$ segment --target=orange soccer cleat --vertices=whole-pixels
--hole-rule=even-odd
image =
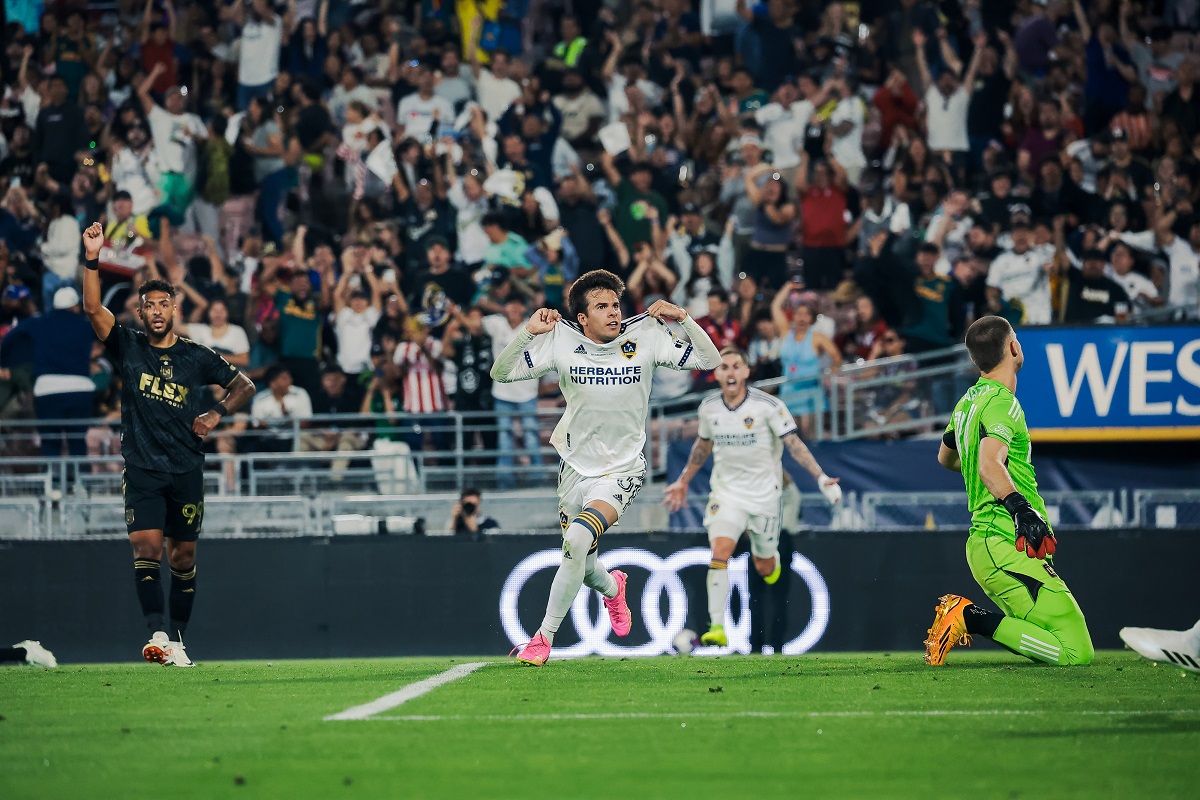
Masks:
[[[971,646],[971,639],[967,632],[964,616],[965,608],[972,605],[972,601],[957,595],[949,594],[941,597],[932,626],[928,631],[928,637],[925,641],[925,650],[924,659],[926,663],[935,666],[943,665],[950,649],[957,645]]]

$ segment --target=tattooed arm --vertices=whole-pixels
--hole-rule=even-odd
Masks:
[[[842,492],[838,483],[840,479],[827,476],[818,463],[799,435],[794,431],[784,436],[783,441],[787,451],[797,463],[814,477],[820,490],[830,504],[837,505],[841,499]]]
[[[708,459],[713,449],[713,441],[702,438],[697,438],[693,445],[687,464],[676,481],[664,489],[664,499],[663,504],[668,506],[673,511],[677,511],[684,506],[687,498],[688,485],[690,481]]]

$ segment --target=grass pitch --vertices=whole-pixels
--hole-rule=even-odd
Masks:
[[[52,671],[13,668],[0,671],[0,798],[123,798],[138,794],[174,798],[412,798],[431,797],[640,798],[746,797],[867,798],[1070,798],[1197,797],[1200,780],[1200,681],[1124,653],[1103,652],[1089,668],[1051,668],[1027,663],[1005,653],[955,651],[944,669],[926,668],[918,654],[813,654],[793,658],[735,657],[553,661],[542,669],[520,668],[502,659],[431,659],[207,663],[188,671],[148,665],[67,665]],[[475,660],[496,662],[364,721],[327,721],[322,719]]]

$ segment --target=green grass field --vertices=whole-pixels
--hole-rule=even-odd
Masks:
[[[66,665],[56,670],[9,668],[0,673],[0,798],[246,798],[595,797],[609,799],[650,797],[1113,798],[1200,797],[1200,681],[1125,653],[1103,652],[1092,667],[1057,669],[1025,663],[1005,653],[955,651],[944,669],[928,668],[916,653],[809,655],[792,658],[738,657],[553,661],[542,669],[520,668],[499,658],[205,663],[190,671],[147,665]],[[374,700],[467,661],[495,662],[364,721],[326,721],[322,718]]]

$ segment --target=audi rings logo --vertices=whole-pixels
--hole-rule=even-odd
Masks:
[[[610,639],[611,627],[607,613],[600,608],[594,618],[589,608],[590,590],[580,591],[571,608],[571,620],[581,639],[578,643],[553,649],[556,657],[609,656],[654,656],[672,652],[672,640],[684,627],[688,618],[688,596],[679,574],[684,568],[707,566],[712,556],[707,548],[694,547],[663,557],[644,549],[622,548],[603,554],[602,561],[607,569],[634,567],[650,574],[641,595],[641,620],[651,639],[644,644],[626,645]],[[500,598],[500,617],[506,635],[515,646],[527,642],[532,637],[522,626],[518,611],[522,591],[531,577],[542,570],[557,569],[562,557],[560,549],[549,549],[534,553],[518,564],[506,579]],[[812,562],[799,553],[794,553],[790,567],[806,584],[811,600],[811,615],[802,633],[784,645],[783,653],[789,655],[801,654],[812,648],[825,632],[829,619],[830,606],[828,589],[820,572]],[[748,654],[750,627],[747,575],[748,555],[730,560],[728,567],[732,598],[740,598],[740,613],[734,618],[727,609],[725,628],[731,650]],[[540,596],[535,603],[540,607],[546,598]],[[664,599],[668,603],[665,616],[661,605]],[[636,616],[640,609],[630,608]]]

